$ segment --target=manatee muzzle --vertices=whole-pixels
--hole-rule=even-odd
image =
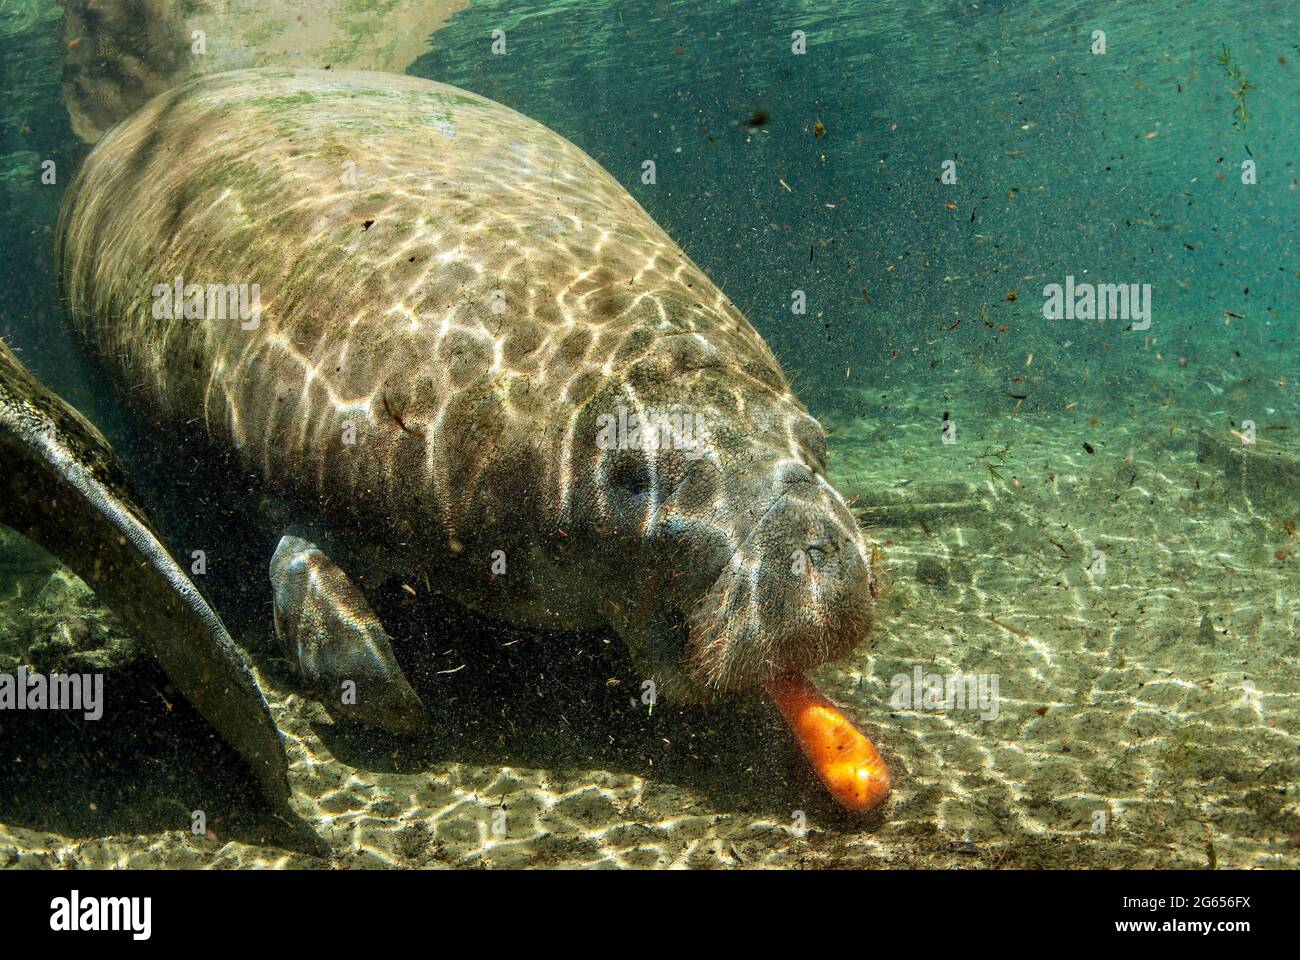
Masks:
[[[843,500],[820,474],[805,473],[806,480],[786,485],[737,548],[712,585],[690,612],[687,620],[689,668],[693,681],[719,694],[754,688],[780,675],[804,671],[844,655],[864,639],[873,621],[877,578],[864,537]]]

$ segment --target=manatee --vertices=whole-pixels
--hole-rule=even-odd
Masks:
[[[28,372],[4,343],[0,345],[0,521],[42,546],[80,576],[148,647],[177,688],[244,758],[273,802],[288,800],[287,763],[281,739],[266,702],[222,622],[153,533],[131,493],[119,459],[98,430]]]
[[[453,87],[408,76],[286,67],[201,76],[156,97],[101,138],[66,194],[58,228],[57,267],[68,312],[129,402],[164,436],[195,437],[234,460],[261,490],[293,507],[270,570],[278,632],[288,658],[327,706],[397,731],[418,730],[423,706],[407,684],[365,593],[391,577],[431,584],[462,604],[507,622],[546,628],[612,627],[656,692],[691,702],[719,701],[833,660],[862,642],[872,623],[878,577],[871,550],[846,502],[826,479],[826,433],[798,400],[771,350],[736,308],[608,172],[562,136],[501,104]]]

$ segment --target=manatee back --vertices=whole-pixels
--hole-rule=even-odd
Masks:
[[[579,411],[597,392],[613,397],[629,382],[710,368],[788,399],[789,389],[767,346],[728,300],[600,166],[556,133],[501,105],[446,85],[388,74],[288,69],[241,71],[198,79],[159,96],[103,138],[65,198],[56,256],[69,310],[135,401],[161,424],[193,432],[198,424],[272,484],[349,511],[395,543],[427,536],[452,542],[561,522],[576,450],[592,446],[588,422],[577,437]],[[220,318],[223,290],[261,304],[256,319]],[[196,315],[185,317],[191,284],[200,287]]]

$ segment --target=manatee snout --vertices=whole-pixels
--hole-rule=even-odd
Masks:
[[[583,502],[596,504],[600,528],[622,530],[629,539],[615,552],[622,564],[601,581],[612,599],[609,622],[621,634],[640,670],[672,699],[703,702],[757,688],[776,677],[809,669],[840,657],[861,643],[872,625],[878,581],[867,542],[845,501],[825,478],[825,431],[790,395],[752,384],[733,372],[698,377],[658,378],[643,390],[642,405],[701,412],[697,447],[687,451],[669,443],[615,450],[607,443],[588,461],[593,464]],[[592,406],[606,412],[619,401],[610,395]]]
[[[787,471],[781,487],[708,589],[691,610],[686,621],[689,672],[693,681],[713,692],[726,694],[754,688],[777,676],[808,669],[845,655],[862,641],[872,625],[878,581],[864,537],[841,497],[821,475],[802,467]]]

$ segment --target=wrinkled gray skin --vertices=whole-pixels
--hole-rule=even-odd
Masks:
[[[360,589],[393,576],[430,583],[468,605],[504,620],[546,627],[610,626],[623,638],[641,674],[670,696],[701,701],[756,688],[770,678],[830,661],[861,643],[871,623],[877,582],[869,548],[848,507],[825,477],[825,432],[798,401],[767,345],[728,299],[597,163],[551,130],[483,97],[414,77],[287,68],[206,76],[160,95],[102,138],[67,193],[58,236],[59,270],[71,316],[141,413],[165,431],[202,435],[267,489],[288,500],[313,536],[285,545],[272,571],[281,641],[327,705],[348,682],[387,698],[377,723],[407,702],[400,673]],[[189,283],[259,285],[262,310],[255,324],[213,315],[201,302],[190,317],[156,310],[156,291],[177,276]],[[691,435],[656,444],[608,434],[622,412],[686,415]],[[309,557],[319,576],[304,579],[294,556]]]
[[[0,340],[0,520],[50,552],[83,579],[148,647],[177,688],[247,761],[272,801],[287,801],[289,791],[283,745],[264,698],[220,619],[151,531],[130,494],[120,464],[106,440],[89,422],[34,378]]]

